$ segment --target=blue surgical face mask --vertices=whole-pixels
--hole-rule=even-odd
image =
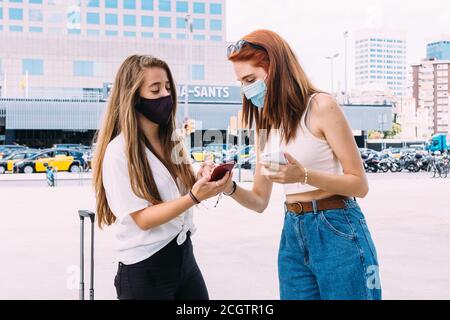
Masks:
[[[246,98],[252,102],[255,106],[259,108],[263,108],[264,107],[264,103],[267,90],[267,87],[265,83],[265,80],[258,80],[253,83],[242,88],[244,94]]]

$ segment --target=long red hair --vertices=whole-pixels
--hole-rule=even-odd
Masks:
[[[244,45],[241,50],[232,54],[228,59],[233,62],[249,62],[255,67],[263,67],[268,74],[267,81],[267,92],[263,110],[259,109],[244,97],[243,102],[243,112],[242,119],[244,127],[250,128],[255,123],[258,136],[262,129],[266,130],[266,138],[268,138],[272,129],[280,129],[282,138],[288,143],[296,137],[301,118],[306,108],[309,97],[315,93],[322,92],[315,88],[305,73],[289,44],[277,33],[267,30],[257,30],[247,35],[242,39],[266,49],[262,50],[249,45]]]

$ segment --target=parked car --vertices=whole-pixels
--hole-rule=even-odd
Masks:
[[[83,153],[77,150],[63,149],[47,149],[27,159],[22,160],[14,164],[14,172],[23,173],[46,172],[46,164],[57,169],[59,171],[80,172],[81,168],[79,167],[85,168],[87,164],[83,157]]]
[[[26,146],[16,145],[1,145],[0,148],[0,159],[2,159],[6,157],[12,153],[23,150],[27,149],[27,147]]]
[[[211,143],[213,144],[206,145],[204,148],[206,151],[212,153],[214,156],[214,161],[223,161],[223,160],[228,158],[230,154],[232,154],[236,151],[234,146],[230,144],[231,145],[223,144],[217,144]]]
[[[13,172],[14,164],[19,161],[30,158],[39,152],[39,150],[33,149],[27,149],[24,151],[17,151],[4,158],[0,160],[0,174],[3,174],[7,172]]]
[[[55,149],[64,149],[77,150],[83,152],[87,152],[92,149],[91,148],[91,147],[80,144],[54,144],[53,147]]]
[[[203,162],[207,160],[207,158],[211,153],[207,151],[202,148],[196,147],[197,148],[192,148],[190,151],[191,158],[195,161],[198,162]],[[214,160],[214,155],[212,155],[213,159],[211,160]]]

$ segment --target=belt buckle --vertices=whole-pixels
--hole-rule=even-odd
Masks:
[[[298,211],[298,214],[302,214],[304,212],[304,208],[301,202],[295,202],[291,204],[296,204],[300,206],[301,209],[299,213]]]

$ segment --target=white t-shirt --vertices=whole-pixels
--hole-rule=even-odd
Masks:
[[[134,264],[149,258],[168,244],[178,235],[177,242],[180,246],[185,241],[187,232],[195,233],[195,227],[193,221],[193,208],[167,223],[146,231],[141,230],[129,215],[153,205],[146,200],[138,197],[132,190],[128,170],[128,161],[126,155],[124,135],[120,134],[109,143],[105,153],[102,170],[104,186],[109,207],[117,219],[114,225],[116,240],[117,260],[125,264]],[[147,159],[151,167],[155,181],[163,202],[175,200],[181,197],[178,187],[171,174],[161,162],[150,150],[146,148]]]

